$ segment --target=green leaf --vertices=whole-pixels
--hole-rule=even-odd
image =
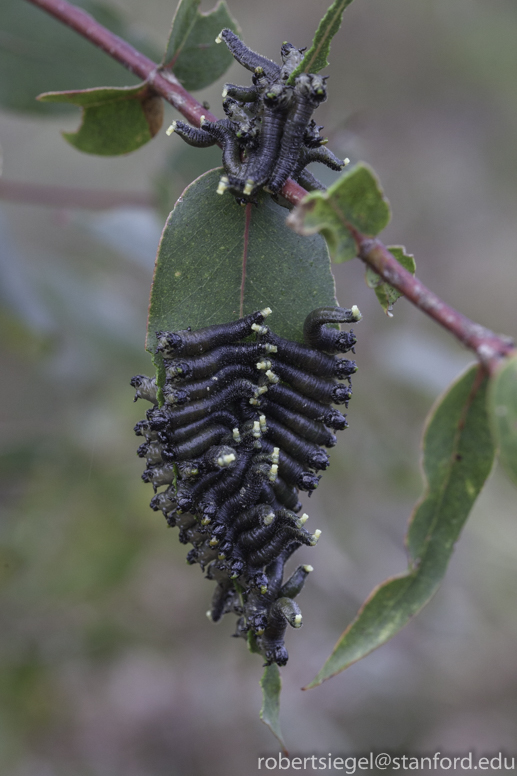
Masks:
[[[69,103],[83,108],[82,124],[76,133],[63,133],[63,137],[78,150],[88,153],[107,156],[124,154],[136,150],[154,137],[161,127],[163,119],[163,99],[152,93],[148,86],[144,83],[133,87],[112,88],[106,87],[79,91],[57,92],[50,92],[39,95],[38,100],[48,103]]]
[[[281,679],[279,669],[275,663],[266,667],[260,683],[262,688],[263,696],[263,704],[260,713],[261,720],[267,725],[278,740],[285,752],[285,746],[280,728],[279,721]]]
[[[206,13],[199,12],[200,0],[180,0],[173,20],[167,48],[161,64],[172,70],[185,89],[192,91],[198,90],[210,85],[223,75],[233,62],[233,57],[226,46],[216,45],[215,40],[222,28],[229,28],[238,34],[240,30],[236,22],[231,15],[224,0],[220,0],[214,9]]]
[[[239,206],[230,194],[221,196],[215,193],[222,170],[218,169],[205,173],[187,188],[176,204],[165,225],[158,252],[150,303],[146,348],[152,352],[155,345],[155,331],[160,330],[174,331],[190,326],[195,329],[205,326],[237,319],[244,314],[269,306],[273,312],[267,322],[279,335],[299,341],[303,339],[303,322],[309,312],[317,307],[336,305],[334,284],[327,249],[321,237],[301,238],[285,226],[285,211],[266,194],[259,194],[258,205]]]
[[[221,162],[221,149],[216,145],[203,148],[192,147],[173,136],[173,140],[167,153],[161,157],[161,163],[152,181],[156,199],[158,203],[159,211],[165,221],[179,196],[190,182],[198,177],[208,170],[217,167]]]
[[[57,90],[84,89],[108,83],[118,86],[137,83],[137,79],[118,63],[74,31],[32,4],[18,0],[0,0],[0,103],[3,107],[17,111],[28,111],[41,114],[62,113],[68,110],[67,105],[38,103],[35,98],[39,93],[53,89]],[[80,6],[102,24],[155,61],[159,61],[160,53],[148,40],[135,32],[133,26],[128,25],[120,14],[109,6],[97,0],[76,0],[75,4]]]
[[[333,260],[338,263],[353,259],[357,254],[357,246],[350,227],[368,236],[375,236],[389,223],[390,217],[389,204],[382,191],[379,182],[372,169],[367,165],[360,163],[343,175],[325,192],[313,192],[307,195],[299,206],[289,215],[288,224],[298,233],[308,235],[320,232],[326,240]]]
[[[394,304],[401,295],[399,291],[385,281],[368,265],[365,277],[368,287],[374,289],[378,299],[384,311],[389,317],[393,316],[392,309]],[[388,249],[395,259],[406,269],[414,275],[416,271],[416,265],[413,255],[406,254],[404,246],[391,246]]]
[[[253,654],[261,654],[261,653],[256,641],[256,637],[253,631],[249,629],[247,636],[247,642],[249,651]]]
[[[314,37],[313,42],[300,64],[293,72],[286,83],[292,84],[297,76],[302,73],[317,73],[328,65],[327,57],[329,53],[331,40],[340,28],[342,22],[343,12],[353,0],[336,0],[328,9],[320,23]]]
[[[489,408],[492,430],[499,450],[501,463],[511,480],[517,484],[517,354],[506,360],[503,365],[492,378],[489,393]]]
[[[486,404],[487,378],[479,367],[473,366],[451,386],[432,411],[427,422],[423,446],[423,466],[427,484],[425,495],[414,509],[406,540],[409,557],[409,569],[406,574],[390,579],[374,590],[336,645],[332,654],[309,687],[315,686],[354,663],[391,638],[428,602],[438,588],[445,573],[456,542],[473,505],[492,467],[494,458],[494,446],[491,438]]]

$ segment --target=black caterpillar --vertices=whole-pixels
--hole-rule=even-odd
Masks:
[[[219,143],[223,150],[222,161],[225,173],[221,178],[217,191],[220,195],[229,189],[241,205],[253,200],[257,192],[264,187],[273,194],[278,194],[290,176],[308,190],[324,190],[324,186],[305,168],[312,162],[320,162],[337,171],[342,170],[349,160],[341,160],[325,147],[326,140],[319,135],[322,128],[311,118],[315,108],[327,98],[325,82],[327,77],[305,73],[296,76],[292,85],[286,84],[290,76],[302,60],[305,49],[300,50],[285,42],[281,50],[282,66],[249,49],[230,29],[223,29],[216,42],[224,41],[237,61],[253,73],[251,86],[225,85],[223,92],[223,107],[227,118],[214,122],[207,121],[202,117],[200,130],[180,121],[174,121],[167,133],[177,132],[190,146],[205,147]]]
[[[304,327],[305,346],[275,335],[263,322],[271,311],[268,307],[235,321],[193,331],[157,332],[157,352],[163,353],[166,376],[160,407],[156,379],[138,375],[130,381],[138,397],[154,404],[135,428],[136,435],[146,437],[137,454],[148,461],[142,479],[153,484],[155,494],[150,507],[163,512],[169,525],[178,527],[180,543],[192,544],[186,562],[197,563],[217,585],[208,616],[215,622],[232,610],[238,617],[236,636],[251,638],[268,664],[284,665],[289,657],[283,640],[287,625],[301,627],[302,617],[295,599],[312,567],[302,565],[283,583],[284,564],[299,545],[315,545],[321,532],[310,533],[304,528],[308,515],[297,516],[302,507],[298,497],[300,489],[312,493],[321,478],[316,472],[326,469],[330,458],[322,447],[332,448],[337,441],[333,431],[347,427],[346,416],[331,406],[332,402],[347,405],[351,395],[350,375],[357,370],[355,362],[331,356],[353,350],[356,339],[352,331],[342,332],[326,325],[360,320],[359,310],[333,307],[317,309],[307,316]],[[346,385],[337,381],[346,377]]]

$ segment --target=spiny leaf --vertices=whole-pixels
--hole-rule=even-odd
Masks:
[[[137,83],[137,79],[118,63],[75,32],[32,4],[18,0],[0,0],[0,104],[10,110],[40,113],[62,113],[70,110],[65,104],[41,104],[35,99],[38,94],[51,88],[57,90],[84,89],[108,83],[118,86]],[[134,46],[155,61],[159,61],[160,55],[159,50],[140,34],[135,34],[134,27],[127,24],[122,16],[110,6],[96,0],[74,0],[76,4],[92,15],[97,21]]]
[[[38,99],[43,102],[60,103],[69,103],[83,108],[82,124],[76,133],[63,133],[63,137],[72,145],[83,152],[100,155],[120,155],[136,150],[154,137],[161,127],[163,119],[163,99],[152,92],[145,83],[132,87],[113,88],[107,87],[79,91],[57,92],[50,92],[39,95]]]
[[[292,84],[297,76],[302,73],[317,73],[328,65],[327,57],[329,53],[331,40],[340,28],[342,22],[343,12],[353,0],[336,0],[329,8],[320,23],[314,37],[313,42],[300,64],[293,72],[286,83]]]
[[[214,40],[222,28],[228,28],[236,33],[240,32],[238,25],[230,13],[224,0],[220,0],[214,9],[206,13],[199,12],[200,0],[180,0],[174,16],[166,52],[162,61],[163,66],[172,70],[177,78],[187,90],[194,91],[204,88],[219,79],[233,62],[233,58],[226,46],[218,46]]]
[[[373,288],[380,303],[384,311],[389,317],[393,316],[392,309],[394,304],[401,295],[399,291],[389,284],[384,281],[371,267],[367,267],[365,277],[368,287]],[[397,261],[406,269],[414,275],[416,271],[416,265],[413,255],[406,254],[404,246],[392,246],[387,248]]]
[[[333,652],[317,676],[308,687],[313,687],[357,661],[394,636],[430,599],[437,590],[444,575],[456,541],[475,501],[493,465],[494,449],[490,433],[486,402],[488,380],[479,367],[473,366],[451,386],[430,414],[425,431],[423,449],[423,466],[427,483],[425,495],[414,509],[406,541],[409,557],[409,571],[402,576],[390,579],[374,590],[336,645]]]
[[[356,242],[349,227],[369,236],[375,236],[389,223],[390,217],[389,204],[372,169],[367,165],[360,163],[344,174],[325,192],[314,192],[308,195],[298,207],[294,209],[288,218],[288,224],[300,234],[308,235],[320,232],[327,242],[333,260],[338,263],[353,259],[357,254]]]
[[[221,173],[219,169],[207,172],[191,184],[179,199],[164,228],[158,252],[150,303],[146,348],[153,351],[156,330],[175,331],[189,326],[193,329],[237,319],[242,315],[269,306],[273,311],[267,323],[281,336],[300,341],[303,337],[302,328],[305,317],[314,308],[336,304],[334,284],[325,242],[318,236],[301,238],[286,227],[285,220],[286,211],[265,194],[258,195],[258,205],[239,206],[229,194],[218,196],[216,190]]]
[[[489,409],[492,429],[499,451],[501,463],[509,476],[517,485],[517,354],[506,360],[502,366],[492,378],[489,393]]]
[[[279,720],[281,681],[279,669],[276,663],[266,667],[260,683],[262,688],[263,696],[263,704],[260,713],[260,718],[269,728],[278,740],[285,752],[285,746],[280,728]]]

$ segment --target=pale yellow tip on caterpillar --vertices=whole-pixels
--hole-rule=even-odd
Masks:
[[[216,193],[220,195],[224,194],[224,193],[227,189],[229,186],[229,180],[226,176],[222,176],[219,182],[218,187]]]
[[[249,196],[252,194],[255,183],[253,179],[247,179],[245,187],[243,191],[244,196]]]

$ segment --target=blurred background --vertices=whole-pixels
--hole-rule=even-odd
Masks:
[[[149,145],[127,157],[103,158],[78,153],[59,136],[78,127],[79,111],[56,117],[0,112],[4,188],[0,202],[2,505],[0,536],[0,772],[9,776],[230,776],[255,771],[257,756],[278,754],[278,745],[259,720],[261,661],[234,638],[232,618],[214,627],[204,615],[213,590],[197,568],[184,565],[185,550],[160,515],[149,510],[150,486],[143,484],[133,427],[147,407],[132,403],[131,376],[153,369],[143,346],[154,258],[165,215],[190,179],[220,162],[214,149],[194,152],[162,130]],[[428,607],[390,643],[318,689],[299,692],[323,664],[338,636],[375,585],[406,568],[403,538],[413,504],[421,493],[419,446],[423,422],[436,397],[472,359],[452,338],[401,299],[389,320],[364,282],[364,266],[356,262],[335,267],[339,301],[362,310],[350,422],[318,491],[305,507],[323,534],[317,548],[300,550],[295,557],[315,567],[300,599],[305,627],[288,635],[289,663],[283,671],[281,724],[290,754],[360,754],[371,751],[517,754],[517,492],[496,469],[472,513],[442,587]],[[328,100],[316,114],[337,154],[366,161],[376,169],[393,208],[393,221],[382,237],[387,244],[404,244],[416,257],[418,277],[455,308],[496,331],[516,335],[517,183],[517,9],[514,0],[355,0],[332,47]],[[282,41],[308,45],[327,4],[320,0],[229,0],[248,45],[277,60]],[[51,204],[43,193],[40,205],[15,200],[7,181],[86,189],[87,204],[96,205],[98,192],[119,192],[104,209]],[[163,49],[175,5],[165,0],[118,0],[133,26]],[[195,95],[218,113],[223,80],[247,82],[237,65],[218,85]],[[167,105],[165,127],[177,114]]]

